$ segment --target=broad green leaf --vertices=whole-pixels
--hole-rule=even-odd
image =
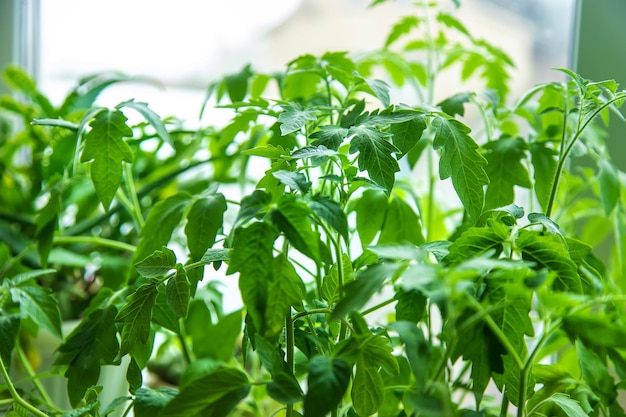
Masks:
[[[176,257],[175,252],[164,246],[159,250],[157,250],[147,257],[135,265],[136,271],[145,278],[162,278],[176,266]]]
[[[595,314],[579,314],[566,315],[563,319],[563,328],[570,337],[581,340],[588,346],[600,349],[607,348],[626,348],[626,326],[607,315]]]
[[[442,116],[438,116],[431,122],[436,132],[433,144],[434,149],[442,151],[439,167],[439,175],[442,180],[451,177],[454,188],[470,218],[476,221],[483,209],[484,199],[483,187],[489,183],[489,178],[486,173],[484,167],[488,163],[477,150],[478,146],[468,134],[470,131],[469,127],[454,119],[448,119]]]
[[[389,194],[395,181],[395,173],[400,170],[398,163],[393,154],[402,152],[388,140],[392,135],[373,128],[359,125],[349,128],[350,144],[349,153],[359,152],[358,161],[359,170],[363,171],[367,170],[371,179],[377,184],[386,189]]]
[[[395,123],[391,125],[390,130],[392,134],[392,142],[400,152],[400,157],[402,157],[415,147],[415,146],[422,137],[423,132],[427,126],[425,113],[417,112],[414,117],[407,121],[400,123]]]
[[[535,194],[542,208],[546,209],[550,194],[557,166],[556,151],[548,147],[547,143],[541,142],[536,143],[532,143],[530,148],[532,165],[534,170],[534,175]]]
[[[301,194],[307,194],[311,187],[311,184],[303,173],[299,172],[295,172],[284,170],[280,170],[271,173],[277,179],[283,184],[289,186],[293,191],[297,191]]]
[[[267,384],[266,388],[269,396],[274,399],[285,404],[293,404],[302,401],[304,394],[297,380],[293,375],[286,372],[278,372],[272,376],[272,381]]]
[[[182,318],[186,318],[191,294],[190,285],[185,269],[181,266],[177,265],[176,270],[176,274],[168,280],[166,288],[166,293],[168,301],[176,315]]]
[[[368,363],[382,369],[389,375],[400,375],[400,370],[397,359],[397,358],[392,355],[393,349],[388,338],[383,336],[376,336],[368,338],[367,342],[361,350],[359,355]]]
[[[283,148],[282,146],[267,145],[265,146],[261,146],[248,149],[242,151],[242,154],[246,155],[257,156],[272,159],[277,159],[282,158],[289,155],[289,150]]]
[[[600,170],[599,171],[598,177],[600,188],[600,196],[606,216],[609,216],[619,201],[621,193],[621,189],[619,179],[619,173],[615,166],[605,159],[601,158],[598,162]]]
[[[157,135],[164,141],[173,146],[173,142],[163,122],[158,114],[148,107],[148,104],[143,102],[136,102],[131,99],[131,100],[121,103],[116,107],[120,109],[125,107],[130,108],[140,113],[145,119],[154,129]]]
[[[351,395],[353,406],[358,415],[365,416],[369,416],[375,414],[382,404],[385,393],[384,381],[378,370],[378,366],[370,363],[364,359],[358,359],[356,365],[356,371],[351,391]]]
[[[126,403],[132,400],[132,397],[128,396],[124,396],[118,397],[113,400],[105,407],[101,411],[101,417],[107,417],[115,412],[119,408]],[[134,395],[135,391],[133,389],[132,394]]]
[[[234,103],[243,101],[248,91],[248,84],[253,74],[252,69],[250,65],[246,65],[241,71],[226,76],[224,80],[227,88],[230,100]]]
[[[226,261],[230,260],[230,255],[231,251],[230,249],[216,248],[209,248],[202,257],[200,261],[206,263],[211,263],[221,261]]]
[[[143,378],[142,371],[134,357],[131,357],[128,366],[126,374],[126,379],[128,383],[129,387],[129,392],[134,395],[143,385]]]
[[[502,244],[509,238],[510,232],[508,228],[500,222],[496,221],[489,221],[487,227],[472,227],[463,232],[460,237],[449,246],[449,253],[444,260],[456,264],[480,255],[490,250],[501,251]]]
[[[497,140],[489,142],[483,146],[486,151],[485,157],[487,161],[485,170],[489,179],[489,184],[487,188],[485,199],[485,209],[492,209],[505,206],[513,203],[515,199],[514,188],[516,185],[527,188],[531,188],[531,184],[528,172],[522,161],[525,156],[527,145],[521,138],[510,138],[504,137]]]
[[[416,290],[411,290],[407,291],[402,291],[396,295],[397,301],[395,308],[396,321],[405,321],[414,323],[418,323],[423,317],[426,311],[427,299],[424,294]]]
[[[309,361],[308,366],[309,373],[307,380],[308,389],[304,401],[304,417],[325,417],[331,410],[335,408],[340,401],[348,387],[351,375],[351,368],[344,360],[337,358],[332,358],[324,356],[316,356]]]
[[[553,286],[555,290],[577,293],[582,293],[582,286],[580,277],[578,274],[576,265],[572,260],[569,255],[568,249],[560,236],[552,235],[543,235],[525,230],[520,230],[516,243],[521,252],[524,259],[536,262],[539,266],[544,267],[553,272],[557,275],[554,281]]]
[[[272,213],[272,221],[295,248],[315,261],[320,259],[320,241],[318,233],[314,230],[310,217],[311,210],[306,202],[293,195],[285,195],[280,200],[276,208]]]
[[[390,97],[389,92],[390,88],[388,84],[381,80],[375,79],[371,79],[363,78],[363,79],[367,85],[383,105],[384,107],[388,107],[390,104]]]
[[[149,255],[167,245],[175,228],[179,225],[184,211],[190,202],[191,198],[188,194],[179,193],[156,203],[149,212],[144,225],[140,233],[140,240],[134,255],[134,260],[138,261],[143,259]]]
[[[302,280],[299,276],[286,254],[280,254],[274,258],[272,265],[272,272],[269,277],[268,286],[268,293],[267,308],[265,314],[265,323],[266,327],[264,335],[267,338],[271,338],[278,334],[283,328],[287,314],[289,314],[291,306],[301,305],[306,291]]]
[[[81,156],[81,162],[88,162],[93,161],[90,168],[90,174],[98,197],[104,208],[108,209],[121,181],[122,175],[122,162],[132,163],[133,159],[132,151],[123,138],[132,137],[133,133],[126,123],[127,119],[121,111],[107,109],[97,114],[90,124],[91,130],[86,133],[84,147]]]
[[[37,88],[35,80],[22,69],[14,65],[10,65],[3,69],[4,80],[6,81],[9,86],[23,93],[35,103],[36,103],[45,117],[53,118],[57,117],[57,111],[46,96],[41,93]]]
[[[553,234],[558,235],[562,235],[559,225],[542,213],[528,213],[528,219],[530,223],[539,224],[543,225],[547,231]]]
[[[166,285],[157,285],[157,294],[154,306],[152,309],[152,317],[151,319],[153,323],[166,329],[176,334],[180,334],[180,317],[175,313],[171,303],[168,298]],[[145,353],[150,344],[150,340],[145,344],[135,344],[135,348],[130,353],[136,356],[137,349],[141,349]],[[155,332],[150,328],[150,338]]]
[[[344,212],[339,203],[326,197],[320,196],[319,195],[314,197],[309,203],[311,210],[319,217],[335,229],[341,236],[347,244],[349,241],[349,237],[348,224],[345,212]]]
[[[133,404],[134,417],[156,417],[160,411],[178,394],[178,390],[168,387],[159,387],[155,389],[147,388],[141,388],[137,390]]]
[[[356,279],[344,285],[342,289],[343,296],[334,309],[329,319],[331,321],[340,319],[353,311],[362,307],[377,292],[382,288],[386,279],[396,274],[401,267],[399,264],[376,264],[358,273]]]
[[[437,15],[437,21],[443,24],[447,27],[456,30],[471,39],[472,37],[470,33],[464,25],[456,18],[449,13],[439,12]]]
[[[307,146],[294,151],[290,156],[291,158],[296,159],[311,158],[315,158],[331,156],[337,155],[337,151],[332,149],[327,148],[322,145],[317,146]]]
[[[553,404],[559,408],[569,417],[586,417],[589,415],[581,408],[580,403],[570,397],[566,394],[562,393],[556,393],[544,401],[543,404]]]
[[[465,108],[464,110],[464,105],[469,102],[475,95],[475,93],[464,92],[455,94],[453,96],[449,97],[437,104],[442,110],[444,112],[450,116],[454,117],[456,115],[464,116]]]
[[[39,277],[51,274],[56,273],[56,269],[42,269],[38,270],[34,270],[20,273],[13,276],[10,281],[13,286],[18,286],[26,282]]]
[[[239,287],[244,304],[258,332],[264,332],[265,326],[264,320],[268,297],[268,286],[272,270],[273,258],[272,254],[274,241],[278,236],[278,231],[269,223],[256,222],[245,228],[238,228],[235,232],[230,262],[228,267],[227,274],[239,272]]]
[[[279,114],[278,118],[278,122],[281,123],[280,128],[281,134],[284,136],[294,132],[300,131],[305,125],[307,120],[309,121],[313,121],[317,120],[315,113],[312,109],[303,109],[297,102],[292,104],[286,104],[282,105],[284,111]]]
[[[322,125],[319,130],[311,134],[310,138],[315,140],[312,143],[313,146],[323,146],[328,149],[336,151],[348,135],[349,129],[340,126],[330,125]]]
[[[5,367],[9,370],[11,363],[11,353],[14,348],[20,325],[20,316],[17,314],[7,314],[3,312],[0,316],[0,339],[2,342],[0,345],[0,357]]]
[[[58,364],[69,365],[64,375],[68,380],[68,392],[72,405],[76,406],[90,387],[96,384],[99,378],[101,365],[119,364],[116,359],[119,348],[114,318],[117,312],[115,307],[110,306],[105,308],[92,311],[72,332],[58,349],[60,354],[56,362]]]
[[[158,291],[157,288],[157,282],[152,281],[141,285],[127,298],[126,302],[115,317],[115,321],[122,323],[121,339],[122,339],[119,355],[121,357],[130,352],[136,343],[147,344],[150,333],[150,324],[152,316],[152,311],[155,305]]]
[[[410,366],[415,378],[418,392],[423,392],[426,387],[426,382],[428,371],[428,367],[423,365],[428,363],[431,355],[431,349],[430,345],[424,336],[422,330],[413,323],[400,321],[389,323],[388,328],[393,331],[397,332],[405,347],[405,352],[409,362]]]
[[[383,226],[387,209],[388,202],[388,198],[383,192],[375,190],[365,190],[356,204],[356,225],[360,240],[363,247],[370,245]]]
[[[59,307],[55,297],[47,290],[36,284],[32,285],[26,284],[10,288],[11,295],[14,302],[18,303],[20,307],[20,313],[22,317],[31,319],[39,326],[47,330],[60,339],[62,338],[61,319]]]
[[[609,404],[613,403],[617,398],[617,394],[614,377],[610,374],[607,366],[606,359],[604,359],[595,352],[588,348],[580,341],[576,341],[576,349],[580,366],[582,371],[582,377],[596,395],[598,395],[602,398],[604,403]]]
[[[420,217],[415,212],[412,207],[399,197],[393,196],[389,202],[385,216],[385,220],[380,233],[378,244],[399,243],[409,242],[418,245],[425,242],[422,232]]]
[[[246,374],[238,369],[222,367],[207,375],[195,380],[190,384],[186,385],[172,400],[168,402],[158,415],[160,417],[209,417],[226,416],[236,405],[239,401],[246,397],[250,390],[250,383]]]
[[[210,323],[204,323],[203,329],[202,333],[196,332],[193,342],[193,350],[195,355],[200,358],[212,358],[220,361],[227,362],[233,357],[233,353],[237,347],[237,343],[241,334],[243,314],[241,310],[237,310],[220,318],[218,322],[214,324]],[[214,342],[219,339],[219,343]]]
[[[197,199],[192,205],[187,216],[187,221],[184,230],[187,239],[187,243],[192,260],[198,261],[215,242],[217,234],[222,227],[224,214],[227,209],[227,205],[225,197],[221,194],[216,194],[203,198]]]

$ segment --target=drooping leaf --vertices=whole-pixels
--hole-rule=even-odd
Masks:
[[[405,346],[405,352],[409,362],[410,366],[415,378],[418,392],[423,392],[426,387],[426,382],[428,371],[428,367],[423,364],[428,363],[431,355],[431,349],[430,345],[425,338],[420,328],[413,323],[401,321],[397,321],[389,324],[388,328],[398,333],[399,336]]]
[[[282,105],[284,111],[279,114],[278,118],[278,122],[281,123],[280,128],[281,134],[284,136],[294,132],[300,131],[305,125],[307,120],[310,121],[314,121],[317,119],[313,109],[304,109],[297,103],[292,104],[286,104]]]
[[[187,216],[187,222],[184,229],[187,239],[187,243],[192,260],[198,261],[215,242],[216,237],[223,224],[223,216],[227,209],[227,205],[225,197],[221,194],[216,194],[203,198],[197,199],[192,205]]]
[[[433,146],[436,150],[442,150],[439,166],[439,175],[442,180],[451,177],[454,188],[470,218],[476,221],[482,211],[484,203],[484,194],[483,187],[488,184],[489,180],[484,168],[487,162],[477,150],[478,146],[468,134],[471,129],[455,119],[448,119],[442,116],[438,116],[431,122],[436,131]]]
[[[91,130],[85,134],[84,148],[81,155],[81,162],[88,162],[93,161],[90,168],[90,174],[98,197],[104,208],[108,209],[121,181],[123,164],[125,162],[129,163],[133,162],[133,156],[130,148],[123,137],[132,137],[132,131],[126,123],[127,119],[121,111],[106,109],[99,113],[90,124]]]
[[[442,110],[444,112],[450,116],[454,117],[456,115],[464,116],[464,105],[469,102],[475,95],[475,93],[463,92],[465,93],[457,93],[452,96],[445,99],[437,104]]]
[[[308,389],[304,401],[304,417],[325,417],[339,402],[347,389],[351,375],[351,367],[342,359],[323,356],[316,356],[308,362],[309,373],[307,380]]]
[[[10,288],[11,295],[14,302],[18,303],[20,307],[20,313],[22,317],[31,319],[39,326],[47,330],[58,338],[62,339],[61,321],[61,317],[58,304],[52,293],[36,284],[34,285],[26,284]]]
[[[605,159],[601,158],[598,162],[600,170],[599,171],[598,177],[600,188],[600,196],[605,213],[608,217],[618,203],[621,193],[619,178],[619,173],[615,166]]]
[[[293,375],[286,372],[279,372],[273,375],[272,380],[267,386],[268,395],[272,398],[282,403],[289,404],[293,404],[302,401],[304,394],[297,380]]]
[[[584,417],[589,416],[582,408],[578,402],[570,397],[564,393],[556,393],[544,401],[544,404],[554,404],[559,408],[569,417]]]
[[[269,223],[256,222],[245,228],[236,228],[233,244],[233,248],[227,274],[239,272],[239,287],[244,304],[258,332],[264,332],[265,326],[264,320],[268,297],[268,283],[270,279],[269,275],[272,271],[273,256],[272,252],[274,241],[278,236],[278,231]]]
[[[286,254],[280,254],[274,258],[272,265],[272,272],[268,284],[268,293],[267,308],[265,314],[265,323],[266,327],[264,336],[269,339],[279,333],[284,326],[286,316],[290,311],[291,306],[301,305],[305,292],[304,283],[297,273]]]
[[[145,278],[159,278],[163,277],[176,266],[176,255],[172,250],[164,246],[159,250],[157,250],[135,265],[136,271]]]
[[[485,198],[485,209],[492,209],[505,206],[514,202],[514,188],[516,185],[527,188],[531,187],[528,171],[522,163],[527,147],[526,143],[520,138],[501,138],[494,141],[488,142],[484,147],[487,152],[485,156],[487,163],[485,170],[489,179],[489,183]]]
[[[307,194],[311,187],[311,184],[303,173],[299,172],[295,172],[284,170],[280,170],[271,173],[277,179],[283,184],[289,186],[292,190],[297,191],[301,194]]]
[[[385,393],[384,381],[378,370],[378,366],[363,359],[358,359],[356,365],[356,371],[351,391],[351,395],[353,406],[358,415],[367,416],[375,414],[380,407],[383,401]]]
[[[536,224],[540,224],[544,226],[546,230],[553,234],[558,235],[562,235],[559,225],[542,213],[529,213],[528,218],[529,222]]]
[[[185,209],[189,204],[191,199],[189,195],[184,193],[179,193],[156,203],[149,212],[144,225],[140,233],[140,240],[134,255],[134,260],[138,262],[162,247],[167,245],[174,230],[180,222]]]
[[[543,235],[525,230],[521,230],[517,239],[516,243],[525,259],[536,262],[539,266],[544,267],[557,274],[553,284],[554,289],[561,291],[566,291],[576,293],[582,293],[582,286],[580,277],[578,274],[576,265],[569,256],[568,250],[560,236],[552,235]]]
[[[71,404],[76,406],[84,396],[88,388],[96,384],[99,378],[101,365],[111,365],[117,363],[116,359],[119,347],[114,319],[117,312],[116,307],[109,306],[104,309],[98,309],[93,311],[76,327],[59,348],[59,356],[56,363],[68,365],[65,375],[68,380],[68,392]]]
[[[310,207],[315,214],[330,225],[339,233],[347,244],[349,240],[348,224],[345,212],[344,212],[339,203],[326,197],[317,195],[309,203]]]
[[[356,205],[356,217],[357,229],[362,247],[368,246],[374,239],[381,229],[384,222],[388,203],[388,199],[384,192],[374,190],[365,190]]]
[[[129,387],[129,392],[134,395],[143,385],[143,378],[142,371],[134,357],[131,357],[128,366],[126,374],[126,379],[128,383]]]
[[[232,103],[240,102],[244,100],[248,91],[248,87],[249,81],[253,74],[252,69],[250,65],[246,65],[238,72],[227,75],[224,80],[228,93],[230,99]]]
[[[155,305],[158,291],[157,282],[153,281],[141,285],[127,298],[126,302],[115,318],[115,322],[122,322],[120,357],[130,352],[136,343],[147,344],[150,333],[150,324],[152,317],[152,311]]]
[[[163,122],[158,114],[149,108],[148,104],[143,102],[136,102],[132,99],[121,103],[116,107],[120,109],[125,107],[130,108],[140,113],[153,128],[158,136],[164,141],[172,146],[173,146],[172,140]]]
[[[579,364],[581,368],[583,378],[596,395],[599,395],[606,404],[612,404],[617,398],[617,392],[614,378],[610,373],[606,363],[598,354],[584,345],[585,344],[577,340],[576,345],[576,350],[578,354]]]
[[[549,147],[544,142],[532,143],[530,148],[531,156],[531,160],[534,171],[533,178],[534,176],[535,192],[536,196],[542,208],[546,210],[557,166],[556,155],[556,151]]]
[[[272,220],[293,246],[302,253],[314,260],[320,260],[320,241],[318,233],[313,229],[310,214],[311,210],[307,203],[293,195],[285,195],[279,201],[276,209],[272,214]]]
[[[174,398],[169,401],[158,415],[162,417],[215,417],[228,415],[241,399],[246,397],[250,390],[250,383],[246,374],[238,369],[222,367],[207,375],[197,379],[184,387]]]
[[[166,288],[166,293],[168,301],[176,315],[182,318],[186,317],[189,305],[191,293],[189,280],[186,271],[181,265],[177,265],[175,275],[169,279]]]
[[[388,140],[392,135],[389,133],[385,133],[374,128],[359,125],[349,128],[349,136],[351,137],[349,153],[359,152],[358,161],[359,170],[363,171],[367,170],[371,179],[377,184],[384,188],[389,193],[395,181],[395,173],[400,170],[398,163],[393,154],[402,153]]]

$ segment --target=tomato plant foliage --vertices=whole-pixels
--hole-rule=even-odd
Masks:
[[[516,101],[509,98],[511,59],[493,44],[475,38],[456,17],[430,3],[418,6],[434,10],[405,17],[393,26],[380,48],[358,56],[343,52],[298,56],[277,73],[260,73],[251,65],[210,85],[202,113],[207,114],[214,105],[233,113],[226,124],[189,130],[179,121],[158,116],[146,103],[130,100],[108,109],[95,104],[100,92],[119,81],[146,81],[111,72],[82,79],[62,104],[56,108],[21,69],[9,67],[4,76],[27,100],[2,97],[0,109],[24,118],[21,132],[2,138],[0,212],[0,368],[2,375],[0,406],[10,415],[104,416],[133,409],[135,416],[462,416],[625,415],[617,396],[626,385],[626,318],[624,314],[624,177],[605,150],[603,124],[618,117],[626,95],[614,81],[590,81],[565,68],[555,73],[556,81],[536,86]],[[65,376],[71,411],[53,403],[28,360],[25,343],[40,328],[59,340],[52,372]],[[100,405],[98,380],[103,365],[122,367],[130,394]],[[434,87],[443,76],[477,80],[482,89],[440,97]],[[226,302],[225,282],[239,293],[235,309]],[[408,104],[394,102],[394,90],[402,88],[414,100]],[[60,325],[65,318],[80,318],[79,325],[66,335]],[[154,387],[142,380],[146,374],[157,375],[169,387]],[[128,112],[136,112],[145,120],[131,125]],[[469,116],[471,107],[479,108],[480,119]],[[16,163],[26,154],[33,158],[27,165]]]

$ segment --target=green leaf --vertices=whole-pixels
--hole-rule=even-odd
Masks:
[[[557,166],[556,156],[557,152],[547,146],[545,142],[531,143],[530,151],[531,153],[531,160],[534,170],[534,176],[535,194],[542,208],[546,209],[550,195],[555,173]]]
[[[335,201],[330,199],[327,197],[316,195],[309,203],[310,208],[316,215],[327,223],[340,234],[347,244],[349,241],[349,235],[347,217],[340,204]]]
[[[598,162],[600,170],[599,171],[598,177],[600,188],[600,196],[606,216],[609,216],[619,201],[621,193],[621,189],[619,179],[619,173],[616,167],[608,161],[602,158]]]
[[[563,317],[563,329],[570,337],[581,340],[588,346],[598,348],[626,348],[626,326],[619,322],[617,322],[610,316],[598,314],[591,315],[587,314],[571,314]]]
[[[383,192],[376,190],[365,190],[356,204],[356,225],[362,247],[369,246],[382,228],[385,218],[388,202],[388,198]]]
[[[363,359],[358,359],[356,365],[356,371],[352,385],[351,396],[355,411],[361,416],[369,416],[375,414],[380,407],[383,401],[385,393],[384,381],[378,370],[378,366],[370,363]]]
[[[483,167],[488,163],[477,150],[478,146],[469,135],[470,128],[456,120],[438,116],[431,122],[435,130],[434,149],[442,151],[439,167],[439,174],[441,179],[452,178],[453,185],[470,218],[474,220],[478,219],[483,209],[484,199],[483,186],[488,184],[489,179]]]
[[[243,150],[241,153],[245,155],[257,156],[272,159],[277,159],[289,156],[289,150],[283,148],[282,146],[266,145]]]
[[[337,155],[337,151],[335,150],[329,149],[322,145],[317,146],[307,146],[294,151],[290,156],[291,158],[296,159],[314,158],[318,158]]]
[[[584,380],[589,386],[595,394],[600,396],[605,404],[612,404],[617,398],[617,393],[614,379],[607,366],[606,359],[602,359],[597,353],[586,347],[581,341],[576,341],[576,349],[580,366],[582,371],[582,376]]]
[[[3,70],[4,79],[9,86],[23,93],[39,106],[44,116],[52,118],[57,117],[57,112],[50,102],[48,98],[41,93],[37,88],[35,80],[22,69],[14,65],[10,65]]]
[[[161,250],[157,250],[147,257],[135,265],[136,271],[145,278],[162,278],[176,266],[176,256],[174,252],[167,247],[163,246]]]
[[[400,375],[400,368],[397,359],[392,355],[393,349],[388,338],[383,336],[373,336],[372,338],[368,338],[367,342],[361,350],[360,355],[367,363],[383,369],[386,372],[391,375]]]
[[[543,225],[546,229],[548,231],[553,234],[558,235],[562,235],[559,225],[542,213],[528,213],[528,219],[530,223]]]
[[[395,181],[395,173],[400,170],[397,160],[392,154],[402,152],[392,144],[388,140],[392,135],[370,127],[359,125],[349,128],[349,135],[351,137],[349,153],[359,152],[358,161],[359,171],[367,170],[371,179],[377,184],[386,189],[389,194]]]
[[[231,249],[215,248],[209,248],[202,257],[200,261],[206,263],[210,263],[222,261],[226,261],[230,260],[230,255]]]
[[[108,209],[121,181],[122,175],[122,162],[132,163],[133,159],[131,149],[123,139],[125,137],[132,137],[133,133],[126,123],[127,119],[120,110],[104,109],[90,122],[91,130],[85,134],[85,141],[80,160],[84,162],[93,161],[90,170],[91,177],[98,197],[104,208]]]
[[[426,382],[428,371],[428,367],[423,365],[428,363],[431,355],[431,349],[430,345],[424,336],[422,331],[414,323],[399,321],[388,324],[389,329],[397,332],[405,347],[405,351],[412,371],[415,377],[417,388],[419,392],[423,392],[426,387]]]
[[[395,307],[396,321],[405,321],[415,323],[417,324],[423,317],[426,311],[427,299],[421,291],[413,290],[403,291],[400,294],[396,295],[398,301]]]
[[[126,107],[135,110],[140,113],[155,130],[156,134],[163,140],[172,146],[174,145],[172,140],[163,122],[158,114],[148,107],[148,104],[143,102],[136,102],[132,99],[121,103],[116,107],[119,109]]]
[[[509,238],[510,232],[508,228],[503,224],[497,221],[489,221],[487,227],[472,227],[463,232],[460,237],[449,246],[449,253],[444,260],[456,264],[478,256],[490,250],[501,251],[502,244]]]
[[[191,198],[188,194],[180,193],[172,196],[164,200],[157,202],[149,212],[144,225],[140,233],[140,240],[134,255],[134,260],[138,261],[143,259],[149,255],[167,245],[175,228],[179,225],[184,211],[190,202]]]
[[[384,81],[375,79],[371,80],[370,79],[362,78],[373,93],[377,97],[384,107],[388,107],[390,104],[390,97],[389,92],[390,88],[388,84]]]
[[[404,156],[412,149],[413,149],[418,142],[422,137],[423,132],[427,127],[425,114],[420,112],[416,112],[414,117],[407,121],[400,123],[395,123],[391,125],[390,130],[392,134],[392,142],[400,152],[400,157]]]
[[[492,209],[505,206],[513,203],[515,198],[514,189],[516,185],[527,188],[531,187],[528,171],[522,162],[528,145],[520,138],[509,138],[505,137],[494,141],[489,142],[483,147],[487,152],[485,156],[487,163],[485,170],[489,179],[489,183],[485,198],[485,209]]]
[[[218,232],[222,227],[224,214],[227,209],[227,205],[225,197],[221,194],[217,194],[203,198],[197,199],[192,205],[187,216],[187,222],[184,229],[185,234],[187,238],[187,243],[192,260],[196,261],[201,258],[214,243]]]
[[[2,344],[0,344],[0,357],[7,370],[10,369],[11,361],[11,353],[15,345],[20,325],[20,316],[17,314],[7,314],[3,311],[0,317],[0,340],[2,340]]]
[[[272,272],[269,278],[267,308],[265,314],[265,323],[266,327],[264,335],[267,339],[275,336],[283,329],[286,317],[289,312],[291,306],[301,305],[306,291],[302,280],[291,263],[288,257],[284,254],[280,254],[274,258],[272,265]]]
[[[315,139],[312,143],[313,146],[323,146],[328,149],[336,151],[348,135],[349,129],[340,126],[330,125],[322,125],[319,130],[311,134],[309,138]]]
[[[121,337],[122,341],[119,356],[121,357],[130,352],[136,343],[147,344],[150,333],[150,324],[152,316],[152,311],[155,305],[157,294],[157,282],[148,282],[140,286],[127,298],[126,302],[115,317],[115,321],[122,323]]]
[[[134,417],[156,417],[162,409],[178,394],[178,390],[168,387],[159,387],[155,389],[147,388],[141,388],[137,390],[133,405]]]
[[[453,96],[449,97],[437,104],[445,113],[452,117],[456,115],[464,116],[464,104],[468,103],[475,95],[475,93],[464,92],[455,94]]]
[[[19,304],[21,317],[32,319],[38,325],[44,328],[60,339],[62,339],[61,320],[60,311],[55,297],[47,290],[35,284],[36,285],[23,285],[10,288],[13,301]]]
[[[285,235],[289,241],[294,247],[305,255],[314,260],[320,260],[320,241],[318,233],[313,229],[310,217],[311,210],[306,202],[298,198],[294,195],[284,195],[279,201],[276,209],[272,213],[272,221]]]
[[[335,307],[329,319],[331,321],[341,319],[351,312],[360,308],[377,292],[382,288],[385,280],[395,274],[402,266],[398,264],[376,264],[358,273],[356,279],[345,284],[342,289],[344,295]]]
[[[197,379],[187,385],[170,401],[166,405],[158,415],[160,417],[210,417],[225,416],[230,413],[239,401],[246,397],[250,390],[250,383],[246,374],[238,369],[222,367],[203,377]]]
[[[304,401],[304,417],[325,417],[331,410],[335,408],[340,401],[348,387],[351,375],[351,368],[344,360],[337,358],[332,358],[324,356],[315,356],[309,361],[308,368],[309,372],[307,380],[308,389]]]
[[[226,76],[224,81],[227,87],[230,100],[234,103],[243,101],[246,96],[248,89],[248,85],[249,81],[253,74],[253,72],[250,65],[246,65],[240,72],[232,74]]]
[[[131,357],[128,366],[126,374],[126,379],[129,385],[129,392],[134,395],[143,385],[143,378],[142,371],[139,365],[134,357]]]
[[[464,25],[456,18],[448,13],[440,12],[437,15],[437,21],[449,28],[454,29],[471,39],[472,37],[470,33]]]
[[[58,272],[54,269],[40,269],[38,270],[34,270],[20,273],[13,276],[10,281],[13,286],[18,286],[26,282],[39,277],[55,273]]]
[[[64,375],[68,380],[68,392],[71,404],[75,406],[79,403],[89,388],[97,383],[100,375],[101,365],[119,364],[116,359],[119,347],[114,319],[117,312],[116,307],[110,306],[103,309],[94,310],[70,333],[58,350],[60,354],[55,364],[69,365]]]
[[[418,26],[420,22],[419,18],[415,16],[405,16],[398,22],[392,27],[392,29],[385,42],[385,48],[387,48],[397,41],[402,36],[409,33],[410,31]]]
[[[560,408],[568,417],[587,417],[588,415],[581,407],[579,403],[575,400],[570,397],[566,394],[562,393],[557,393],[542,402],[545,404],[553,404]]]
[[[309,121],[313,121],[317,120],[315,113],[312,109],[303,109],[298,103],[286,104],[280,106],[285,110],[278,115],[278,122],[281,123],[280,128],[281,134],[284,136],[294,132],[300,131],[305,125],[307,120]]]
[[[175,276],[169,279],[166,288],[166,293],[168,301],[177,316],[183,318],[187,316],[190,298],[190,284],[185,269],[179,265],[176,268],[176,272]]]
[[[378,244],[397,243],[409,242],[418,245],[425,242],[422,232],[421,223],[420,219],[411,206],[399,197],[393,196],[389,202],[385,216],[385,220],[380,233]]]
[[[227,362],[233,357],[239,338],[241,334],[243,314],[241,310],[237,310],[220,318],[217,323],[205,323],[202,333],[195,333],[193,343],[193,350],[195,355],[200,358],[212,358],[220,361]],[[216,339],[221,342],[215,343]]]
[[[267,384],[266,388],[269,396],[274,399],[285,404],[293,404],[302,401],[304,394],[297,380],[293,375],[286,372],[278,372],[273,375],[271,382]]]
[[[271,173],[277,179],[283,184],[289,186],[292,190],[297,191],[301,194],[307,194],[311,187],[311,184],[303,173],[299,172],[295,172],[284,170],[280,170]]]
[[[239,271],[239,287],[244,304],[258,332],[264,332],[265,326],[264,320],[268,297],[268,284],[270,279],[269,275],[272,271],[273,259],[272,253],[274,242],[278,236],[278,232],[271,224],[258,222],[252,224],[246,228],[239,228],[235,230],[231,259],[227,271],[227,275]]]
[[[576,293],[580,294],[582,290],[581,278],[578,274],[576,265],[571,259],[567,248],[561,237],[556,235],[542,235],[526,230],[521,230],[516,241],[517,246],[521,251],[524,259],[534,261],[540,266],[544,267],[556,274],[553,286],[556,290]]]

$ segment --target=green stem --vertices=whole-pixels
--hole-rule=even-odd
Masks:
[[[121,189],[118,189],[116,193],[117,199],[120,203],[127,211],[133,219],[138,232],[141,230],[143,223],[143,219],[139,216],[138,216],[134,207],[130,200],[126,196]]]
[[[66,244],[81,243],[92,244],[119,250],[127,252],[134,253],[137,247],[126,243],[104,238],[93,236],[56,236],[52,239],[54,244]]]
[[[366,315],[376,311],[384,307],[397,301],[395,297],[389,299],[371,307],[361,312],[361,315],[365,316]]]
[[[17,391],[12,382],[3,361],[2,357],[0,355],[0,373],[5,381],[6,387],[14,401],[16,403],[31,413],[38,417],[47,417],[49,416],[29,403],[22,398]]]
[[[190,364],[194,362],[195,358],[192,351],[189,347],[187,341],[186,332],[184,324],[184,320],[180,317],[179,322],[180,333],[178,334],[178,338],[180,342],[183,355],[187,363]]]
[[[323,308],[319,308],[321,309],[314,309],[301,312],[293,316],[293,321],[294,321],[300,318],[316,314],[328,314],[332,313],[332,309]]]
[[[49,395],[37,377],[21,346],[17,342],[15,346],[15,351],[17,355],[19,361],[21,365],[24,369],[34,385],[36,389],[39,393],[44,402],[49,405],[53,405],[53,402]]]
[[[137,193],[134,182],[134,178],[131,164],[125,163],[124,166],[126,181],[131,202],[134,209],[136,219],[138,222],[139,230],[143,229],[144,221],[142,214],[141,206],[138,199]]]
[[[565,162],[567,158],[566,150],[567,146],[567,131],[568,109],[568,100],[566,99],[564,104],[562,129],[561,138],[559,149],[559,159],[552,184],[551,190],[546,210],[546,217],[551,217],[553,207],[557,195],[560,179]],[[576,137],[571,142],[573,143],[576,141]]]
[[[501,403],[500,413],[499,417],[507,417],[509,402],[505,393],[503,393]]]
[[[291,311],[288,311],[286,318],[286,332],[285,336],[286,340],[286,360],[287,366],[290,372],[293,373],[295,368],[295,359],[294,361],[295,353],[295,338],[293,320],[291,315]],[[294,408],[293,404],[288,404],[286,408],[285,417],[292,417],[293,415]]]

